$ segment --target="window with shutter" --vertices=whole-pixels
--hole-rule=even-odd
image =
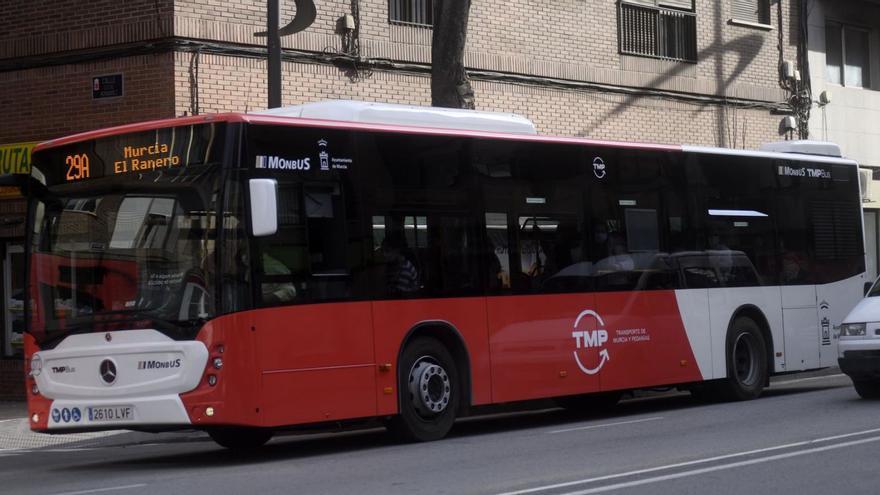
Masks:
[[[396,24],[404,24],[428,27],[433,26],[433,0],[389,0],[389,22]]]
[[[697,62],[696,17],[692,0],[619,0],[619,51],[624,54],[691,62]]]
[[[770,24],[770,9],[769,0],[731,0],[731,14],[733,20],[766,25]]]

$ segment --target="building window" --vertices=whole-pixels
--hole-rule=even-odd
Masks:
[[[869,32],[866,30],[834,22],[826,22],[826,77],[828,82],[853,87],[870,87],[869,74]]]
[[[397,24],[402,24],[429,27],[433,26],[433,0],[389,0],[389,22]]]
[[[732,20],[742,22],[766,25],[770,25],[770,7],[769,0],[731,0],[731,6]]]
[[[626,0],[619,1],[619,42],[620,52],[624,54],[690,62],[697,62],[696,30],[696,17],[691,0]]]

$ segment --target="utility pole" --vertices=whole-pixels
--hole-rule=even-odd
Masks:
[[[267,39],[268,61],[268,108],[277,108],[281,106],[281,45],[279,31],[279,23],[280,17],[279,0],[267,0]]]

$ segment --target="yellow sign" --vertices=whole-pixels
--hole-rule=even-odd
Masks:
[[[31,170],[31,152],[33,147],[38,143],[34,142],[28,143],[20,143],[0,145],[0,174],[29,174]]]

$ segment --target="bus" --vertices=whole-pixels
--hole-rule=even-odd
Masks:
[[[589,410],[614,404],[625,391],[663,386],[730,400],[756,399],[774,375],[836,365],[839,324],[861,296],[866,275],[858,168],[832,145],[812,142],[777,143],[759,151],[612,142],[538,135],[530,121],[516,115],[342,101],[264,111],[185,117],[88,132],[43,143],[34,150],[32,172],[25,185],[29,197],[25,343],[29,418],[32,431],[58,433],[120,428],[147,431],[200,428],[226,448],[256,448],[276,432],[300,427],[380,421],[403,439],[427,442],[447,435],[456,419],[488,405],[553,398],[565,406]]]

